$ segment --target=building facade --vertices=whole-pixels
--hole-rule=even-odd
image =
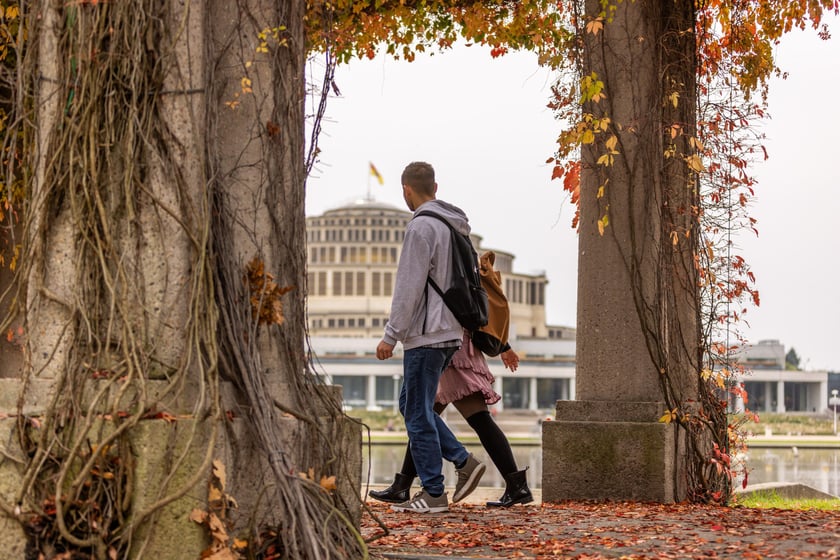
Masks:
[[[375,349],[388,318],[397,266],[401,254],[404,231],[413,213],[368,198],[307,218],[307,290],[309,339],[316,363],[331,382],[341,386],[347,407],[372,409],[395,408],[402,371],[402,347],[397,345],[394,358],[383,362],[375,359]],[[503,396],[495,408],[524,409],[553,415],[556,400],[575,399],[575,331],[574,327],[546,324],[546,287],[549,281],[544,274],[525,274],[514,271],[515,254],[493,248],[511,311],[510,344],[520,357],[520,368],[514,373],[507,371],[498,358],[487,359],[496,378],[496,391]],[[784,367],[784,348],[776,341],[763,341],[757,345],[747,348],[741,358],[753,372],[742,380],[750,396],[749,409],[762,411],[824,411],[828,407],[827,372],[786,371]],[[481,236],[473,233],[472,239],[478,253],[485,251]]]
[[[394,406],[402,370],[400,344],[395,350],[396,359],[382,362],[375,359],[375,349],[388,318],[397,266],[401,254],[404,231],[413,213],[368,198],[307,218],[308,302],[308,324],[311,346],[321,367],[333,383],[342,385],[346,404],[352,407],[381,408]],[[520,369],[512,375],[504,369],[499,359],[489,359],[490,365],[497,379],[496,390],[504,397],[499,407],[537,410],[553,408],[556,399],[571,399],[574,395],[574,327],[546,325],[546,287],[548,280],[544,274],[523,274],[514,271],[514,254],[493,248],[496,255],[495,268],[500,271],[511,311],[510,340],[521,359]],[[473,234],[471,240],[479,253],[486,250],[479,235]]]

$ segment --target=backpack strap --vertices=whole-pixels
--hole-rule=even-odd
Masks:
[[[422,216],[427,216],[435,218],[445,224],[449,229],[451,233],[457,233],[451,223],[440,215],[434,212],[427,210],[425,210],[415,214],[414,218]],[[443,299],[444,293],[430,276],[427,276],[427,284],[432,286],[437,293]],[[454,248],[450,247],[450,251]]]

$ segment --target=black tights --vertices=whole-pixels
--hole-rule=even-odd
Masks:
[[[485,449],[496,467],[503,476],[511,474],[518,470],[509,442],[503,432],[495,422],[488,410],[482,410],[471,415],[467,418],[467,422],[477,434],[482,445]],[[402,474],[414,478],[417,474],[410,450],[410,446],[407,446],[401,471]]]

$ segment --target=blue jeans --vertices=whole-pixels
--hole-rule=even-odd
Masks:
[[[444,478],[442,472],[442,458],[457,464],[463,463],[470,455],[444,422],[433,410],[438,384],[441,375],[457,348],[437,348],[421,347],[405,351],[403,360],[404,370],[404,381],[400,392],[399,403],[400,411],[405,420],[412,457],[423,488],[432,495],[438,495],[444,491]]]

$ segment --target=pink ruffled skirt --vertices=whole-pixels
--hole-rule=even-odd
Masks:
[[[502,397],[493,390],[494,377],[490,371],[484,355],[472,345],[469,335],[465,332],[461,348],[454,354],[450,363],[441,376],[436,397],[437,403],[446,405],[475,393],[481,393],[488,405],[498,402]]]

